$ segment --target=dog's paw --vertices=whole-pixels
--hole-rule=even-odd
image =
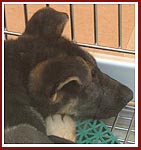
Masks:
[[[76,127],[75,123],[72,119],[72,118],[66,115],[63,116],[59,114],[55,114],[55,115],[48,116],[46,119],[46,129],[47,135],[54,135],[62,138],[67,139],[71,141],[75,142],[75,137]]]

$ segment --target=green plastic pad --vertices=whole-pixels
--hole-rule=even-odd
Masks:
[[[99,120],[93,120],[95,121],[90,120],[87,120],[83,121],[77,121],[76,136],[76,143],[79,144],[120,144],[120,143],[117,139],[104,123],[103,121]]]

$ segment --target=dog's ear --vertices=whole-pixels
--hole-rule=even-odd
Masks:
[[[69,94],[69,95],[71,94],[76,95],[79,90],[79,86],[83,85],[82,84],[82,82],[78,76],[69,76],[71,77],[67,76],[69,77],[67,78],[62,82],[61,81],[57,87],[56,87],[52,96],[51,97],[51,103],[57,103],[61,101],[61,99],[65,96],[63,95]]]
[[[49,7],[47,7],[42,9],[41,9],[36,12],[31,18],[28,22],[24,33],[22,34],[25,35],[35,37],[40,37],[48,39],[56,38],[60,37],[63,31],[65,25],[68,20],[68,15],[66,14],[67,13],[59,12]]]
[[[89,67],[85,61],[82,58],[78,57],[71,57],[67,56],[65,57],[57,58],[50,60],[41,62],[40,64],[36,65],[36,67],[31,71],[29,81],[29,88],[31,93],[36,96],[38,93],[38,98],[40,94],[46,95],[46,98],[50,99],[50,102],[55,103],[59,102],[64,96],[66,94],[71,95],[75,95],[78,91],[79,87],[89,83],[92,79],[91,75],[91,71]]]

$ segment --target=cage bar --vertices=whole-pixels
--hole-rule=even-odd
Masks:
[[[20,36],[22,34],[20,33],[14,32],[8,31],[7,32],[5,29],[4,34],[7,35]]]
[[[135,111],[133,115],[133,116],[128,129],[125,139],[124,143],[127,143],[127,141],[129,137],[134,121],[135,117]]]
[[[115,126],[114,130],[115,129],[123,131],[128,131],[128,128],[118,127],[120,126]],[[112,126],[111,125],[107,125],[108,128],[112,128]],[[135,130],[131,130],[129,131],[135,133]]]
[[[104,50],[116,52],[126,53],[131,54],[135,54],[135,51],[134,50],[130,50],[118,48],[115,48],[103,46],[90,44],[84,43],[74,42],[78,45],[84,47],[92,48]]]
[[[46,7],[49,7],[49,4],[46,4]]]
[[[7,30],[6,24],[6,20],[5,9],[5,4],[4,7],[4,30]],[[3,34],[5,35],[5,39],[7,39],[7,34]]]
[[[70,4],[70,16],[71,30],[71,39],[73,43],[75,40],[74,26],[74,5],[72,4]]]
[[[28,20],[27,7],[27,5],[25,4],[23,4],[24,10],[24,14],[25,22],[25,26],[27,24]]]
[[[111,130],[112,133],[114,129],[118,120],[119,116],[117,115],[114,120]]]
[[[98,19],[97,8],[97,4],[95,4],[93,5],[94,17],[94,44],[97,45],[98,43]]]
[[[118,4],[118,47],[121,48],[122,48],[122,5],[120,4]]]
[[[127,144],[135,144],[135,142],[131,141],[127,141],[126,145]],[[124,140],[119,138],[118,140],[123,143],[124,143]]]

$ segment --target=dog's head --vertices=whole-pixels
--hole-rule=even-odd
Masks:
[[[27,26],[22,36],[37,37],[43,40],[48,44],[52,44],[49,48],[44,47],[44,54],[38,56],[43,58],[46,50],[48,55],[50,51],[53,53],[50,49],[50,47],[57,49],[53,51],[58,53],[54,55],[49,59],[47,60],[40,58],[41,62],[38,61],[32,69],[29,76],[29,81],[28,86],[30,95],[32,99],[31,104],[35,106],[42,114],[44,116],[55,113],[67,114],[82,118],[106,118],[111,117],[117,114],[132,98],[133,94],[131,90],[117,81],[111,78],[105,74],[101,72],[92,56],[82,51],[73,45],[68,40],[67,44],[61,43],[66,45],[64,47],[58,48],[60,44],[55,47],[51,46],[56,44],[54,43],[58,41],[59,36],[61,39],[61,34],[68,19],[68,15],[65,13],[57,11],[51,8],[45,8],[36,12],[27,24]],[[54,40],[57,38],[58,40]]]
[[[75,57],[65,56],[67,57],[57,58],[53,59],[44,61],[35,66],[30,73],[29,82],[29,90],[31,95],[33,99],[32,104],[45,116],[49,114],[59,113],[72,115],[81,119],[96,118],[98,119],[111,117],[117,115],[122,108],[132,99],[133,94],[131,90],[117,81],[111,78],[107,75],[100,71],[96,63],[94,65],[92,70],[88,63],[81,57]]]

